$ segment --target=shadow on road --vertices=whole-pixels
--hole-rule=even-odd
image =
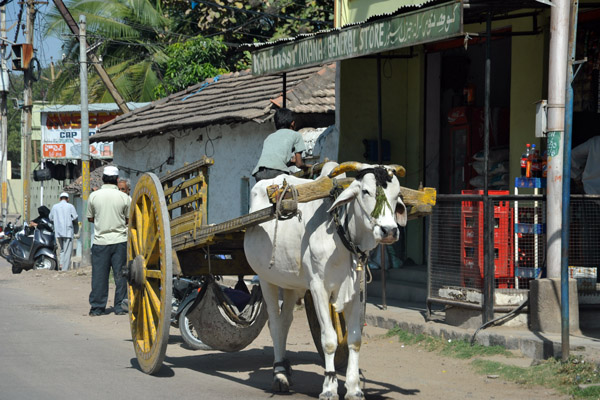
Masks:
[[[212,353],[198,352],[194,355],[179,357],[166,356],[163,366],[156,376],[163,378],[173,377],[178,369],[184,368],[252,387],[263,391],[267,393],[271,393],[273,353],[272,347],[266,347],[262,349],[252,349],[231,353]],[[288,351],[287,354],[292,364],[293,371],[292,376],[293,385],[290,394],[295,393],[317,398],[322,390],[323,374],[299,369],[300,365],[322,365],[322,361],[316,352],[303,351],[299,352]],[[381,382],[373,379],[367,379],[363,376],[362,384],[365,394],[369,399],[378,400],[388,400],[391,393],[399,393],[403,395],[416,395],[421,391],[417,389],[405,389],[385,382]],[[339,375],[339,393],[341,399],[345,394],[343,375]],[[140,369],[136,358],[131,358],[132,368]]]

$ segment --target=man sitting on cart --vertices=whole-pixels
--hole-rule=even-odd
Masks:
[[[258,183],[260,180],[273,178],[281,174],[289,174],[288,166],[293,165],[301,169],[309,169],[310,165],[305,164],[302,159],[302,152],[306,150],[303,138],[301,134],[295,130],[295,123],[292,111],[286,108],[281,108],[276,111],[274,118],[275,126],[277,130],[268,136],[264,141],[261,155],[257,164],[252,173]],[[294,154],[291,161],[289,155]]]

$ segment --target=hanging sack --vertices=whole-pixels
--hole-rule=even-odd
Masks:
[[[71,180],[76,178],[75,174],[76,166],[73,162],[68,162],[66,165],[66,177],[64,178]]]
[[[50,180],[52,179],[52,175],[50,169],[44,168],[46,169],[38,169],[33,171],[33,180],[36,181],[43,181]]]
[[[66,173],[66,169],[65,165],[59,164],[58,164],[54,166],[52,174],[52,178],[61,181],[65,179]]]

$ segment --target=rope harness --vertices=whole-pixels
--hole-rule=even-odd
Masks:
[[[290,219],[297,215],[300,222],[302,218],[302,212],[296,208],[296,210],[290,213],[283,212],[281,205],[287,191],[291,192],[293,201],[297,204],[298,194],[297,190],[294,185],[289,185],[285,179],[283,185],[283,190],[276,202],[275,207],[275,212],[276,216],[271,259],[269,265],[269,270],[273,267],[275,263],[275,255],[277,239],[278,223],[279,220],[285,220]]]
[[[376,204],[373,210],[370,214],[370,218],[376,219],[382,214],[386,205],[392,211],[391,206],[388,201],[383,189],[387,188],[387,183],[392,181],[394,173],[383,167],[375,167],[362,170],[357,174],[355,179],[360,181],[367,174],[372,173],[376,181]],[[372,280],[372,276],[368,267],[368,254],[357,246],[352,240],[348,231],[348,220],[347,216],[341,224],[342,211],[342,207],[337,207],[332,211],[337,232],[342,242],[347,249],[357,257],[357,265],[356,270],[361,271],[365,265],[369,273],[368,283]],[[335,201],[344,189],[334,180],[332,189],[330,195]],[[359,204],[364,211],[368,213],[360,201]]]

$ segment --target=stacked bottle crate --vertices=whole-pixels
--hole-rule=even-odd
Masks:
[[[482,288],[484,273],[484,209],[482,201],[463,201],[461,209],[461,277],[463,286],[473,288]],[[514,287],[513,232],[513,210],[508,201],[501,201],[494,205],[494,258],[496,287],[501,288]],[[476,194],[483,195],[483,190],[463,190],[461,194],[470,195]],[[488,190],[489,195],[508,195],[509,191],[500,191]]]
[[[519,201],[515,203],[515,222],[514,227],[515,245],[516,275],[518,279],[518,288],[529,288],[529,280],[541,278],[543,272],[545,245],[545,236],[546,228],[544,212],[544,203],[540,201]],[[515,187],[514,194],[519,195],[519,189],[533,189],[534,194],[539,194],[546,186],[546,178],[532,177],[534,178],[522,177],[517,177],[515,180]]]

